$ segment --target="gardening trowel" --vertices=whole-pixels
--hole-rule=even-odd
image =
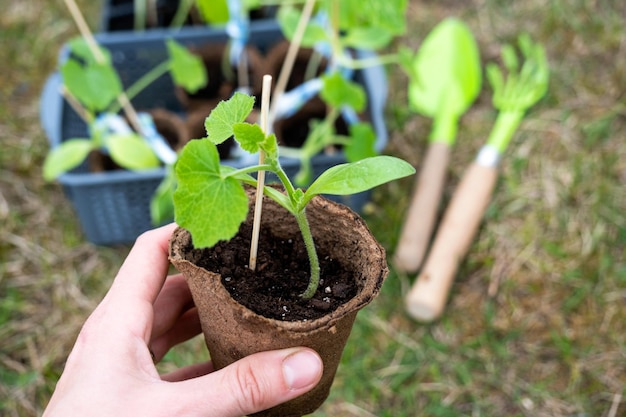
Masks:
[[[487,68],[487,76],[494,90],[493,105],[499,112],[486,144],[482,147],[477,156],[464,175],[453,196],[446,211],[429,255],[419,276],[406,298],[407,308],[410,315],[421,321],[431,321],[441,315],[451,286],[459,265],[469,248],[491,198],[497,179],[499,161],[524,116],[526,110],[536,103],[547,91],[549,71],[544,48],[539,44],[533,43],[529,36],[521,36],[519,42],[520,49],[525,60],[520,69],[515,50],[509,44],[502,49],[503,60],[508,72],[506,82],[499,67],[491,63]]]
[[[481,68],[478,48],[472,34],[465,24],[452,17],[442,22],[427,36],[414,59],[406,65],[410,76],[410,81],[408,95],[411,108],[418,113],[434,118],[429,138],[430,143],[422,165],[395,254],[394,263],[398,270],[411,273],[417,271],[425,254],[432,232],[444,185],[450,152],[456,138],[458,120],[476,98],[481,88]]]

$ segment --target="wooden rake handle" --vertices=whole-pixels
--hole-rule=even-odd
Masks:
[[[394,257],[394,266],[400,271],[412,273],[418,270],[422,262],[431,238],[445,182],[451,150],[450,145],[440,142],[433,142],[428,148],[419,176],[401,233]]]
[[[429,322],[439,317],[443,311],[456,273],[472,242],[491,198],[498,174],[497,168],[492,166],[484,166],[474,162],[467,170],[457,188],[447,209],[432,247],[421,272],[406,298],[406,307],[409,315],[420,321]]]

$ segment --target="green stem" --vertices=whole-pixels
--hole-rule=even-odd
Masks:
[[[147,0],[134,0],[134,30],[139,31],[146,29],[146,20],[147,8],[146,4]]]
[[[306,290],[301,295],[302,298],[309,299],[313,297],[319,285],[320,275],[320,267],[318,258],[309,224],[307,219],[305,210],[303,209],[295,214],[296,219],[300,229],[308,255],[310,264],[310,276],[309,283]]]
[[[174,28],[178,29],[183,26],[188,15],[193,5],[194,0],[181,0],[178,7],[175,15],[170,25],[170,28]]]
[[[278,159],[273,159],[269,162],[272,167],[271,171],[276,174],[288,195],[292,197],[295,193],[295,188],[286,174],[280,165]]]
[[[307,64],[306,69],[304,75],[304,80],[307,81],[313,79],[317,74],[321,66],[323,58],[324,58],[322,54],[317,51],[318,50],[313,49],[312,55]]]
[[[302,152],[306,157],[310,158],[322,151],[325,147],[334,143],[334,124],[340,114],[340,110],[332,107],[323,120],[321,127],[313,130],[306,139],[302,147]]]
[[[504,153],[508,145],[516,130],[521,122],[524,115],[524,111],[516,110],[501,110],[497,117],[494,125],[487,140],[487,144],[497,149],[500,154]]]
[[[145,74],[128,88],[126,91],[126,94],[129,101],[135,97],[142,91],[164,74],[170,69],[170,61],[166,60]],[[120,110],[121,106],[118,101],[117,103],[110,108],[111,112],[116,113]]]
[[[273,166],[270,164],[264,164],[260,165],[256,165],[243,168],[232,171],[227,173],[224,177],[236,177],[243,174],[248,174],[260,171],[270,171],[274,172]]]
[[[310,265],[310,276],[309,283],[306,290],[301,295],[302,298],[309,299],[313,297],[319,285],[320,275],[320,270],[319,259],[315,247],[309,224],[306,216],[305,207],[300,208],[296,201],[294,201],[296,195],[296,191],[288,177],[280,165],[278,158],[269,158],[268,162],[271,166],[270,170],[276,174],[284,187],[293,207],[291,211],[295,218],[300,229],[308,256]]]
[[[289,147],[279,146],[279,152],[282,157],[284,157],[296,159],[301,159],[304,157],[303,153],[300,148],[295,148]]]

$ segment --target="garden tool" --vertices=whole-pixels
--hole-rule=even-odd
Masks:
[[[433,125],[430,133],[428,150],[424,159],[394,257],[394,265],[398,270],[411,273],[417,271],[425,254],[431,237],[442,195],[450,153],[456,139],[458,120],[476,98],[481,88],[481,66],[478,48],[472,34],[465,24],[456,19],[450,18],[440,23],[427,37],[408,69],[410,75],[409,94],[410,107],[415,111],[433,119]]]
[[[516,50],[510,45],[504,46],[502,50],[503,62],[509,74],[506,80],[498,66],[492,63],[487,66],[487,76],[494,92],[493,105],[499,112],[486,144],[481,148],[476,158],[464,175],[448,206],[428,257],[420,274],[406,298],[406,306],[409,314],[416,319],[425,322],[438,318],[442,313],[454,278],[460,263],[465,256],[476,233],[489,202],[497,180],[499,162],[516,130],[520,124],[526,111],[544,96],[548,88],[549,69],[544,48],[541,44],[534,43],[528,35],[521,35],[519,39],[519,45],[524,61],[520,70]]]

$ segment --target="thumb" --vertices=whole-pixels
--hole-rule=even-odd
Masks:
[[[219,371],[201,377],[176,384],[180,398],[187,402],[186,409],[198,413],[193,415],[212,417],[237,417],[261,411],[290,400],[311,390],[319,381],[322,375],[323,367],[322,360],[316,352],[307,348],[293,348],[282,350],[258,353],[244,358]]]

